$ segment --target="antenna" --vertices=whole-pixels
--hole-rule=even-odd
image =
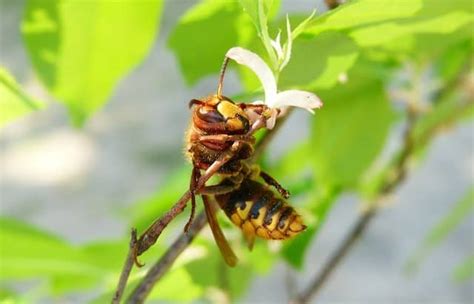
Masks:
[[[226,57],[225,58],[221,68],[219,80],[217,90],[217,95],[219,98],[222,97],[222,93],[223,83],[225,72],[230,58]]]

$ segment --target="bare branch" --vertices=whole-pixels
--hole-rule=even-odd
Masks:
[[[325,283],[344,258],[350,251],[360,238],[365,232],[371,221],[377,213],[378,209],[377,204],[371,204],[371,206],[361,214],[353,227],[326,263],[321,271],[302,293],[297,297],[294,303],[306,303],[319,292]],[[413,138],[412,134],[417,118],[417,114],[409,108],[407,110],[407,124],[403,139],[403,145],[400,153],[396,154],[394,165],[394,174],[387,178],[385,183],[379,191],[378,197],[381,198],[394,191],[403,181],[407,174],[407,163],[411,156],[414,149]]]
[[[357,222],[343,241],[330,258],[329,261],[324,264],[324,267],[314,280],[310,282],[309,286],[293,301],[290,303],[309,303],[310,299],[317,294],[333,272],[348,253],[360,237],[365,231],[371,220],[376,215],[376,208],[372,208],[360,216]]]
[[[165,273],[169,270],[176,259],[187,247],[207,223],[206,215],[202,211],[195,219],[192,224],[187,233],[182,233],[179,238],[175,241],[162,257],[149,270],[146,275],[127,300],[127,303],[143,303],[144,301],[151,291],[156,283],[163,277]]]
[[[125,261],[117,287],[113,298],[111,302],[113,304],[119,304],[128,280],[131,271],[134,263],[134,259],[136,255],[137,233],[135,227],[131,231],[129,250],[128,255]]]

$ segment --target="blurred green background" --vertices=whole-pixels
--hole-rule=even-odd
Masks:
[[[154,290],[150,302],[285,303],[305,288],[369,202],[381,209],[364,237],[326,285],[317,303],[472,302],[474,263],[473,173],[474,167],[472,118],[474,89],[472,34],[474,15],[471,0],[353,0],[329,12],[324,1],[265,1],[271,38],[281,30],[285,40],[285,15],[294,27],[316,10],[316,15],[293,43],[292,59],[279,78],[280,89],[298,88],[313,91],[323,99],[325,105],[314,117],[303,111],[294,111],[265,153],[261,164],[294,194],[289,201],[302,213],[310,228],[303,236],[285,243],[258,241],[253,252],[248,252],[238,230],[222,215],[221,224],[240,260],[236,269],[226,268],[207,227]],[[127,249],[129,227],[146,228],[152,220],[166,211],[187,187],[190,170],[183,157],[183,135],[189,123],[188,100],[213,93],[223,56],[229,48],[238,45],[266,56],[255,25],[255,8],[253,1],[80,1],[0,0],[0,176],[0,301],[7,303],[55,302],[60,303],[109,302]],[[389,180],[400,149],[409,110],[418,116],[411,135],[415,143],[409,163],[409,175],[389,197],[382,195],[384,185]],[[250,71],[232,64],[225,85],[226,94],[248,102],[261,93],[260,85]],[[149,267],[181,232],[187,216],[182,215],[166,230],[155,247],[141,258]],[[146,267],[132,273],[132,286],[145,273]]]

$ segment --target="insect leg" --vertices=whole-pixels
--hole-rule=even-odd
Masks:
[[[233,143],[231,147],[222,152],[218,159],[213,162],[199,179],[196,189],[200,189],[205,186],[204,185],[207,180],[211,177],[226,163],[232,158],[237,151],[241,148],[242,144],[240,141],[237,141]]]
[[[221,184],[203,187],[197,192],[198,194],[209,195],[219,195],[228,193],[238,189],[239,185],[238,184],[234,184],[228,183],[230,184]]]
[[[192,140],[192,142],[196,142],[207,141],[211,140],[212,141],[220,141],[224,142],[233,141],[237,141],[246,142],[250,144],[254,144],[255,143],[255,139],[253,136],[245,134],[246,135],[234,135],[220,134],[216,134],[214,135],[201,135],[198,137]]]
[[[197,188],[196,187],[198,183],[198,181],[200,177],[200,171],[197,167],[193,167],[190,183],[190,188],[189,190],[191,194],[191,213],[189,218],[188,221],[185,226],[184,231],[187,232],[194,218],[196,205],[195,194]]]
[[[205,171],[204,175],[200,178],[198,183],[197,188],[198,189],[202,188],[207,180],[211,177],[228,161],[233,157],[235,153],[241,149],[243,142],[239,140],[233,143],[231,147],[224,151],[222,153],[218,159]],[[265,126],[265,118],[261,117],[255,121],[246,136],[251,136],[259,129]]]
[[[289,198],[290,194],[288,190],[284,189],[275,179],[268,174],[262,171],[260,171],[260,177],[269,185],[274,187],[285,199]]]

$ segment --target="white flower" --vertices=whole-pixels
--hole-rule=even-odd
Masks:
[[[252,70],[257,76],[262,84],[264,91],[265,99],[263,103],[273,110],[270,117],[267,122],[267,128],[270,129],[274,128],[275,121],[279,112],[278,109],[282,109],[288,106],[293,106],[305,109],[314,114],[314,109],[322,107],[322,101],[314,94],[310,92],[298,90],[288,90],[277,93],[277,86],[275,78],[269,66],[256,54],[240,47],[233,47],[227,52],[226,57],[234,60],[238,63],[246,66]],[[255,103],[262,103],[260,100]]]

